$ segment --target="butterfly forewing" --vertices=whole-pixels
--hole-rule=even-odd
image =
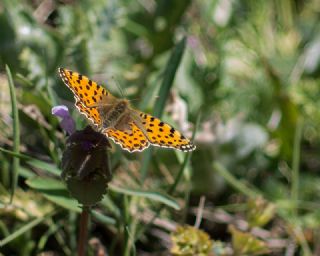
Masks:
[[[103,96],[109,94],[109,92],[101,86],[100,86],[95,82],[80,74],[79,73],[68,70],[67,69],[59,68],[59,72],[62,79],[66,85],[70,88],[74,95],[76,99],[79,99],[83,105],[89,107],[89,106],[97,104],[98,102],[102,100]]]

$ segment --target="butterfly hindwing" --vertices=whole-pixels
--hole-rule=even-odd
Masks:
[[[112,139],[115,143],[119,144],[122,148],[130,152],[138,151],[142,151],[143,150],[149,146],[149,144],[148,140],[140,129],[132,122],[128,123],[132,129],[124,131],[111,128],[105,129],[105,133],[107,137]]]
[[[96,107],[93,107],[89,108],[83,105],[79,99],[77,99],[75,105],[81,114],[85,115],[93,124],[99,127],[101,123],[101,121],[99,113]]]
[[[141,112],[139,114],[142,123],[144,127],[147,134],[148,139],[151,144],[162,147],[166,147],[178,149],[184,151],[191,151],[195,149],[195,145],[192,144],[189,139],[185,138],[181,133],[173,128],[173,127],[157,118],[145,113]]]

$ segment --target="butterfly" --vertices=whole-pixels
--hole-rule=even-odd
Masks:
[[[131,107],[129,101],[125,99],[118,99],[100,85],[85,76],[67,69],[59,68],[59,73],[63,81],[72,92],[75,99],[75,105],[81,114],[85,115],[98,129],[102,133],[129,152],[142,151],[151,145],[176,149],[184,151],[193,151],[196,147],[191,142],[178,131],[168,124],[153,116],[135,109]]]

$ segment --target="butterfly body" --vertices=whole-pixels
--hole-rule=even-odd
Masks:
[[[64,82],[70,89],[73,92],[76,102],[75,104],[80,113],[84,114],[98,129],[101,132],[118,144],[124,149],[130,152],[141,151],[148,147],[151,144],[156,146],[172,148],[178,149],[184,151],[191,151],[195,149],[194,145],[178,131],[168,124],[163,122],[157,118],[142,112],[131,107],[129,101],[125,99],[120,99],[115,97],[102,87],[95,82],[80,74],[60,67],[59,72],[61,77]]]
[[[102,130],[110,128],[121,128],[118,126],[122,126],[122,123],[125,123],[128,118],[128,116],[130,112],[129,103],[127,100],[115,99],[112,104],[107,100],[102,100],[96,107],[100,116],[102,117],[101,120],[100,130]]]

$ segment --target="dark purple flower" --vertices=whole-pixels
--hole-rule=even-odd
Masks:
[[[67,107],[63,105],[59,105],[52,108],[52,114],[58,117],[62,118],[62,120],[60,122],[60,126],[70,135],[75,132],[75,123],[71,116]]]

